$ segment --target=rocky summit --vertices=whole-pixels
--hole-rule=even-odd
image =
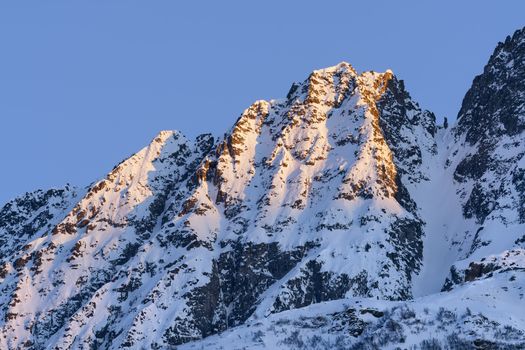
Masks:
[[[222,136],[203,134],[191,141],[176,131],[161,131],[148,146],[116,166],[107,176],[85,188],[71,186],[28,193],[5,204],[0,210],[0,349],[239,349],[250,348],[305,349],[525,349],[525,28],[498,45],[481,75],[477,76],[465,97],[455,125],[437,125],[434,113],[421,109],[392,71],[358,73],[348,62],[312,72],[305,81],[293,83],[285,99],[256,102],[244,111],[232,128]]]

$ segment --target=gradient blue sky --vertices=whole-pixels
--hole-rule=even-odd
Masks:
[[[358,71],[391,69],[405,82],[408,89],[424,108],[434,111],[440,117],[455,118],[462,99],[474,76],[480,72],[497,43],[525,24],[525,1],[330,1],[168,1],[100,0],[78,1],[28,1],[1,1],[0,7],[0,147],[3,156],[0,174],[0,203],[25,191],[62,185],[67,182],[84,186],[103,176],[118,162],[146,145],[160,129],[177,129],[191,137],[206,131],[218,133],[227,130],[245,108],[256,99],[284,98],[292,82],[305,79],[312,70],[348,60]]]

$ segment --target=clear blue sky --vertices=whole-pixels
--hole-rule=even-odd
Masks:
[[[480,72],[496,44],[525,24],[525,1],[407,1],[198,1],[70,0],[0,2],[0,145],[2,152],[0,179],[0,203],[26,191],[71,183],[84,186],[103,176],[118,162],[144,146],[161,129],[177,129],[191,137],[203,132],[222,132],[228,129],[242,111],[254,100],[284,97],[293,81],[302,80],[314,69],[348,61],[360,71],[392,69],[405,83],[414,98],[441,117],[455,118],[462,99],[474,76]]]

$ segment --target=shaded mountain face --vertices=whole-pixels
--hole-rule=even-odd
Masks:
[[[521,29],[498,45],[485,68],[483,73],[475,78],[472,87],[466,95],[459,113],[457,125],[452,132],[454,140],[447,165],[453,169],[453,177],[457,187],[464,218],[471,223],[469,228],[473,243],[461,262],[453,266],[447,286],[459,281],[477,279],[491,275],[497,271],[505,271],[509,269],[524,269],[525,263],[525,181],[525,30]]]
[[[525,129],[525,31],[521,30],[516,32],[512,37],[508,37],[504,43],[499,44],[482,74],[475,78],[473,85],[466,95],[459,113],[458,124],[455,131],[455,136],[461,146],[469,151],[458,165],[454,174],[456,180],[463,183],[473,181],[475,189],[470,196],[464,209],[466,218],[474,217],[481,225],[490,214],[505,209],[518,209],[517,216],[512,218],[507,217],[507,223],[525,223],[523,179],[524,167],[523,158],[525,151],[523,136]],[[504,197],[505,204],[497,202],[500,197]]]
[[[6,204],[0,211],[0,344],[2,348],[107,349],[170,348],[234,329],[243,338],[243,327],[259,320],[279,320],[280,315],[309,315],[309,305],[332,301],[336,329],[345,336],[348,323],[353,332],[345,347],[360,341],[359,337],[383,328],[360,314],[386,321],[384,310],[444,290],[470,300],[463,291],[486,279],[497,288],[505,276],[525,268],[523,212],[524,203],[523,128],[525,96],[523,91],[524,37],[523,30],[499,45],[484,71],[467,94],[456,125],[451,130],[436,126],[434,114],[421,109],[406,91],[403,83],[391,71],[358,73],[347,63],[313,72],[305,81],[293,84],[285,100],[258,101],[244,111],[232,128],[221,137],[204,134],[191,141],[178,132],[163,131],[144,149],[116,166],[108,175],[85,190],[70,188],[29,193]],[[516,298],[524,278],[514,276],[514,287],[504,300]],[[374,305],[347,310],[344,300],[361,300]],[[447,302],[437,293],[434,305]]]

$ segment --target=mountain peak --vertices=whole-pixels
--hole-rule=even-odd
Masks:
[[[364,75],[367,73],[380,74],[384,74],[395,75],[391,69],[386,69],[385,72],[371,71],[367,71],[359,73],[351,64],[345,61],[338,62],[338,64],[318,69],[312,71],[312,74],[335,74],[343,72],[351,72],[354,76]]]
[[[456,135],[465,134],[466,141],[471,145],[483,140],[487,140],[506,135],[519,135],[525,128],[525,116],[523,112],[525,105],[523,98],[525,94],[525,52],[525,27],[507,38],[504,42],[500,42],[494,51],[484,69],[482,74],[476,76],[471,87],[465,96],[460,110],[458,114],[458,125],[456,129]]]
[[[298,99],[310,105],[316,105],[322,108],[327,108],[338,107],[345,99],[356,91],[360,91],[364,95],[378,100],[388,85],[388,81],[394,78],[393,72],[389,69],[382,73],[371,71],[367,71],[359,74],[349,63],[343,61],[336,65],[322,69],[314,70],[304,82],[300,83],[293,83],[287,96],[287,100],[294,101]]]
[[[176,130],[161,130],[153,139],[153,141],[159,143],[163,144],[169,140],[171,138],[175,139],[184,138],[184,135],[180,132]]]
[[[303,82],[293,84],[286,99],[255,102],[243,112],[232,128],[217,141],[210,133],[197,136],[192,142],[176,131],[160,131],[147,146],[121,163],[84,193],[69,188],[31,193],[0,208],[0,345],[1,349],[44,348],[168,349],[219,333],[210,349],[231,338],[239,342],[238,330],[248,329],[251,347],[343,348],[414,347],[429,335],[448,342],[453,334],[470,337],[468,341],[453,339],[450,348],[494,347],[496,338],[511,343],[525,333],[507,325],[525,325],[525,319],[516,305],[521,302],[524,283],[525,159],[522,131],[524,94],[523,29],[498,47],[483,74],[476,79],[463,104],[455,139],[443,130],[436,134],[435,115],[420,108],[391,70],[358,72],[346,62],[312,72]],[[305,331],[317,337],[303,343],[299,333]],[[319,343],[321,333],[342,340]],[[426,343],[419,348],[442,348],[439,343]],[[504,317],[492,310],[503,306]]]
[[[319,74],[330,73],[332,74],[338,72],[347,71],[351,72],[355,75],[357,75],[357,71],[355,70],[351,64],[345,61],[341,61],[341,62],[333,66],[325,67],[326,68],[317,69],[312,72],[312,74]]]
[[[525,41],[525,27],[522,28],[517,30],[512,34],[512,36],[509,35],[504,42],[498,44],[498,48],[503,45],[516,45]]]

